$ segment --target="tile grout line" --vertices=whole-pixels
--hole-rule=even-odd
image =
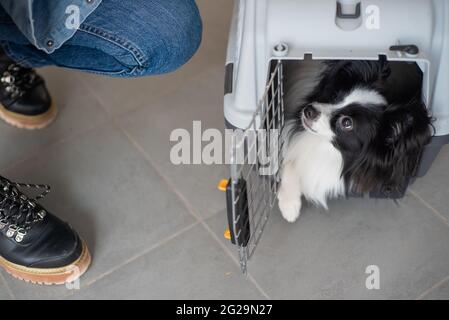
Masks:
[[[198,222],[196,221],[179,230],[171,235],[154,244],[148,248],[124,261],[124,262],[116,266],[116,268],[111,269],[87,283],[87,287],[99,280],[119,269],[147,254],[156,249],[166,244],[180,236],[193,228],[198,225]]]
[[[237,266],[240,265],[232,253],[226,247],[204,221],[201,217],[199,217],[189,202],[173,185],[160,171],[154,163],[150,156],[146,153],[144,149],[131,137],[129,133],[118,124],[114,121],[113,121],[117,127],[128,139],[131,143],[144,157],[157,173],[160,177],[169,187],[175,195],[179,198],[186,208],[189,213],[199,222],[219,245]],[[250,273],[248,273],[248,277],[250,281],[263,296],[267,299],[271,299],[269,296],[262,288]]]
[[[440,219],[448,226],[449,226],[449,219],[448,219],[441,214],[438,210],[434,208],[426,201],[416,192],[410,188],[409,187],[409,192],[419,201],[426,207],[435,215]]]
[[[43,152],[50,149],[64,144],[91,132],[100,127],[110,122],[110,120],[106,120],[106,121],[98,124],[98,125],[87,128],[86,129],[61,139],[55,141],[45,146],[41,147],[39,151],[34,152],[28,156],[25,157],[13,163],[5,168],[5,172],[13,171],[14,170],[21,165],[35,158]]]
[[[86,289],[88,288],[98,281],[110,275],[126,266],[131,263],[139,259],[148,254],[154,250],[168,243],[187,232],[199,224],[200,222],[196,221],[177,231],[171,235],[161,240],[144,250],[132,256],[121,263],[112,268],[93,279],[88,282],[80,289]],[[66,298],[72,296],[77,292],[72,292],[61,298]]]
[[[449,219],[448,219],[442,215],[439,211],[432,206],[426,201],[415,191],[411,188],[409,188],[409,192],[419,201],[435,215],[440,219],[448,226],[449,226]],[[447,276],[447,277],[438,282],[434,285],[419,295],[415,300],[421,300],[431,293],[432,292],[439,288],[446,283],[449,283],[449,276]]]
[[[80,74],[76,74],[76,75],[80,81],[81,85],[82,84],[86,90],[90,92],[90,93],[97,102],[101,108],[107,115],[108,121],[110,122],[113,120],[113,116],[103,103],[103,102],[94,90],[83,81]]]
[[[443,279],[428,289],[426,290],[418,296],[415,300],[421,300],[431,293],[432,292],[444,285],[444,284],[449,283],[449,276],[447,276],[447,277]]]
[[[118,118],[122,118],[123,116],[133,114],[146,107],[148,107],[144,105],[140,105],[133,108],[132,109],[121,112],[115,113],[112,112],[104,105],[102,100],[92,88],[85,83],[86,82],[81,81],[82,85],[90,92],[101,106],[103,110],[104,111],[108,114],[110,119],[115,120]],[[157,97],[162,99],[163,98],[167,96],[171,95],[177,91],[176,87],[173,87],[175,88],[168,91]],[[197,78],[199,78],[207,71],[203,71],[199,73],[191,76],[190,76],[185,80],[193,81]],[[78,74],[77,73],[77,78],[78,76],[80,80],[82,75]]]
[[[106,119],[92,126],[73,134],[61,139],[56,140],[43,147],[44,151],[54,147],[59,146],[67,142],[69,142],[79,137],[89,133],[102,126],[108,123],[111,123],[113,119],[110,113],[99,98],[92,89],[85,85],[83,81],[80,81],[85,88],[87,88],[99,105],[101,110],[105,113]],[[25,157],[19,160],[14,162],[5,169],[5,173],[6,172],[13,170],[22,164],[36,157],[37,155],[42,153],[42,148],[38,151],[34,152],[28,156]],[[81,79],[79,74],[75,74],[79,81]]]
[[[222,242],[209,226],[204,221],[200,221],[203,226],[210,234],[220,246],[230,257],[238,267],[240,267],[240,263],[239,262],[235,256]],[[251,274],[250,272],[247,272],[247,276],[256,288],[267,300],[271,300],[271,298]]]
[[[47,150],[55,146],[61,145],[83,135],[95,130],[97,128],[111,121],[112,118],[108,111],[104,108],[103,104],[99,101],[97,96],[93,92],[89,87],[89,90],[94,98],[99,102],[100,109],[105,113],[105,119],[101,121],[97,124],[75,133],[67,136],[61,139],[56,140],[41,148]],[[39,150],[14,162],[8,166],[6,168],[4,171],[7,172],[14,169],[24,163],[34,158],[38,155],[42,153],[42,150]],[[75,73],[75,77],[81,80],[79,73]],[[79,81],[83,86],[87,87],[83,81]],[[58,122],[58,118],[54,120]]]
[[[17,300],[17,299],[13,292],[9,286],[6,280],[1,272],[0,273],[0,280],[4,285],[6,288],[8,294],[13,300]]]

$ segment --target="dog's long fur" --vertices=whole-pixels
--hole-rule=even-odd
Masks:
[[[394,190],[403,188],[417,168],[424,146],[428,143],[431,136],[431,120],[421,98],[422,72],[415,63],[391,62],[382,59],[378,61],[320,61],[308,60],[300,62],[289,62],[286,67],[285,100],[287,119],[283,137],[287,141],[282,169],[282,181],[278,196],[280,209],[285,219],[292,222],[298,218],[301,210],[301,197],[327,208],[327,199],[346,195],[350,193],[363,193],[387,187]]]

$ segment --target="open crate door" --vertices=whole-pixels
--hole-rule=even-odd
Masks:
[[[228,219],[231,241],[239,248],[240,265],[243,273],[247,272],[247,263],[253,254],[259,242],[271,212],[276,203],[278,187],[280,180],[279,168],[282,161],[282,154],[283,142],[281,138],[284,123],[283,86],[283,69],[282,60],[272,62],[270,76],[265,91],[249,126],[244,130],[236,129],[232,137],[230,154],[231,176],[226,190]]]

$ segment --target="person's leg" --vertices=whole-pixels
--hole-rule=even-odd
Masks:
[[[74,36],[51,55],[34,47],[20,32],[6,13],[0,8],[0,52],[0,94],[0,118],[17,127],[29,129],[43,128],[52,122],[56,115],[56,108],[52,103],[42,79],[33,72],[30,68],[52,65],[112,76],[123,77],[133,77],[162,74],[175,70],[181,66],[193,56],[201,42],[202,28],[201,18],[194,0],[137,0],[129,2],[120,0],[110,0],[102,2],[99,6],[80,26]],[[12,91],[16,92],[18,87],[22,98],[16,99],[19,95],[9,99]],[[18,84],[26,84],[26,88],[21,88]],[[35,82],[28,82],[31,77]],[[12,85],[10,79],[16,80]]]
[[[137,0],[131,1],[110,0],[102,2],[99,6],[80,26],[74,36],[51,55],[34,47],[20,32],[6,13],[0,8],[0,44],[3,50],[0,49],[0,80],[0,118],[17,127],[29,129],[43,128],[52,122],[56,115],[56,108],[52,103],[42,79],[34,73],[31,68],[52,65],[117,77],[134,77],[161,74],[176,70],[191,58],[200,45],[202,33],[202,25],[200,16],[194,0]],[[18,87],[22,97],[10,99],[11,91],[15,92]],[[20,88],[18,84],[26,84],[26,88]],[[28,82],[31,77],[35,82]],[[12,78],[16,83],[9,83]]]
[[[0,48],[0,117],[10,124],[20,128],[29,129],[39,129],[44,127],[51,123],[56,116],[56,109],[46,88],[43,79],[36,74],[33,69],[25,68],[7,55],[1,45]],[[27,39],[20,31],[9,16],[0,5],[0,45],[11,41],[19,45],[25,46],[29,43]]]
[[[133,1],[110,0],[102,2],[99,6],[80,26],[76,34],[60,48],[51,54],[47,54],[31,45],[24,43],[23,38],[16,41],[0,33],[1,43],[8,56],[27,67],[37,67],[49,65],[53,65],[113,76],[129,77],[155,75],[174,71],[190,59],[196,51],[201,41],[202,25],[200,16],[194,0],[137,0]]]
[[[1,104],[7,104],[9,114],[32,113],[36,105],[23,103],[36,100],[35,76],[29,68],[50,65],[54,65],[114,76],[129,77],[159,74],[173,71],[189,60],[199,46],[201,39],[201,21],[194,0],[105,0],[86,20],[72,38],[52,54],[46,54],[26,42],[16,31],[14,25],[10,23],[0,24],[0,42],[7,55],[0,54],[0,96]],[[71,281],[85,272],[90,262],[90,256],[87,247],[74,230],[40,206],[38,202],[39,198],[31,199],[20,191],[21,187],[45,187],[38,186],[18,184],[0,176],[0,266],[16,277],[34,282],[50,284]],[[16,87],[20,89],[20,95],[10,96]]]

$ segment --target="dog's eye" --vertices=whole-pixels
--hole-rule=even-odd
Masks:
[[[353,129],[353,122],[352,118],[351,118],[347,116],[344,116],[339,119],[339,124],[342,130],[347,131],[352,131]]]

